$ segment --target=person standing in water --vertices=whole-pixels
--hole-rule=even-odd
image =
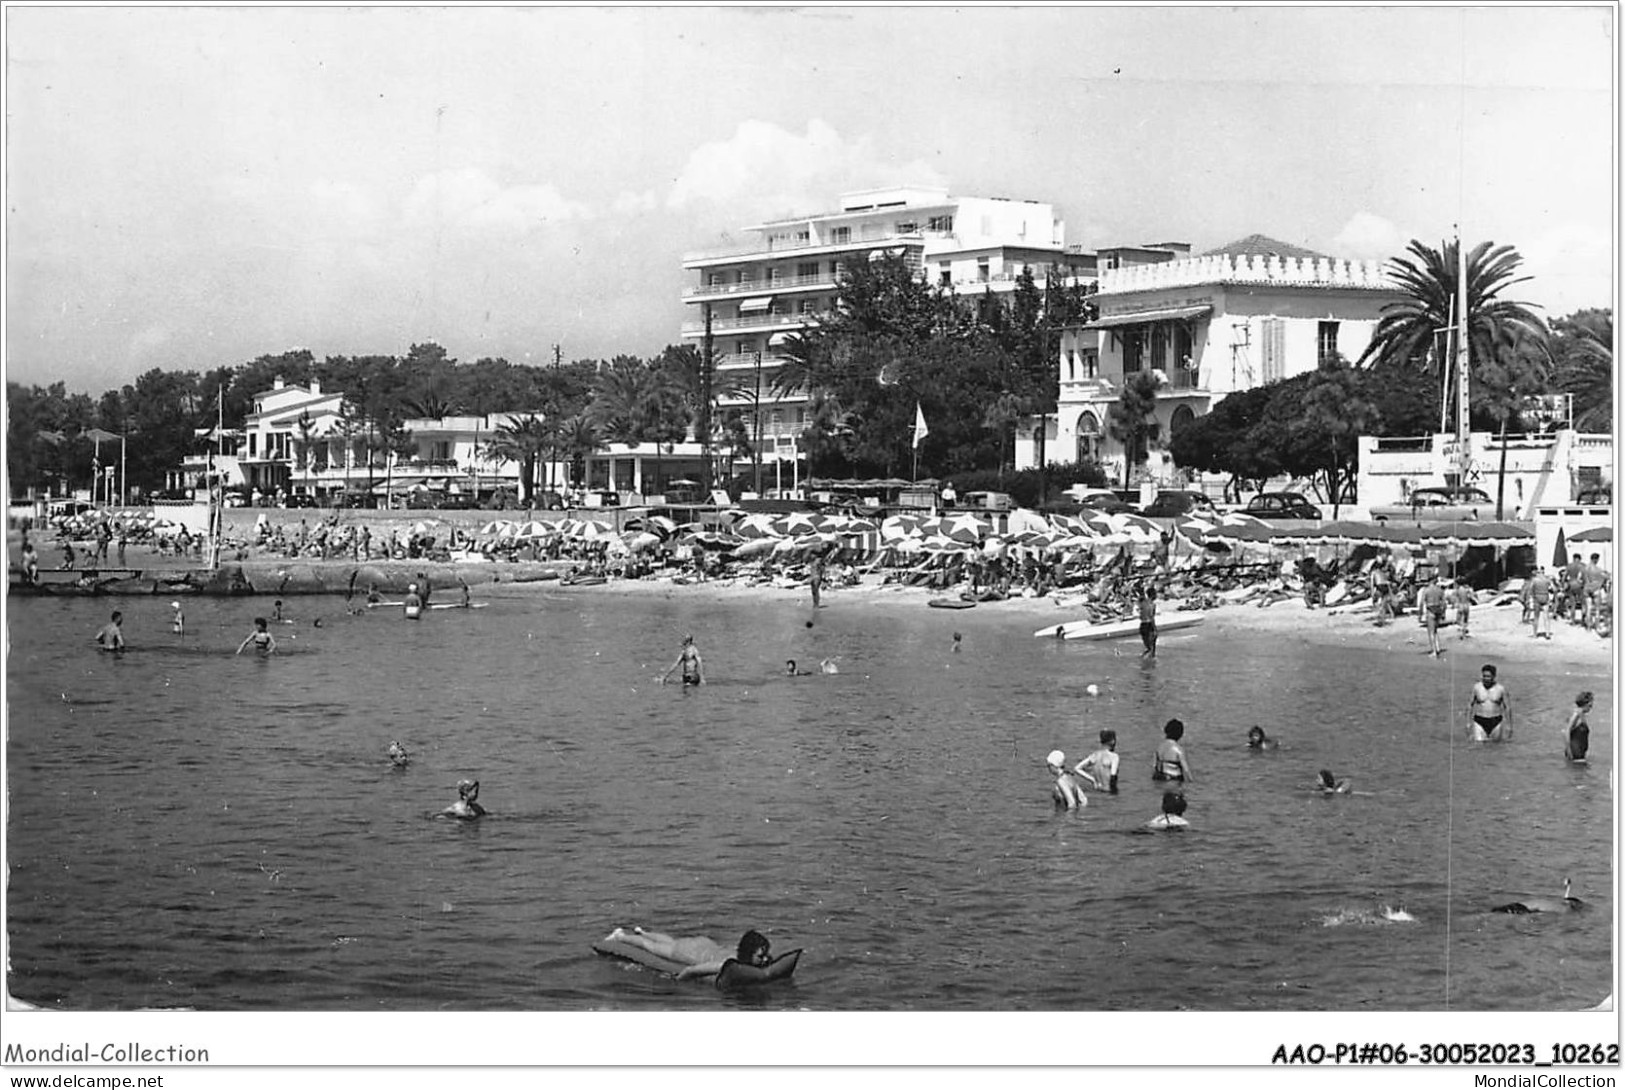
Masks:
[[[1057,806],[1072,810],[1087,806],[1087,799],[1078,775],[1065,767],[1065,755],[1063,751],[1056,750],[1050,752],[1047,757],[1048,770],[1056,778],[1052,787],[1052,795]]]
[[[1471,735],[1474,741],[1503,741],[1510,738],[1512,731],[1512,716],[1509,696],[1504,686],[1497,681],[1497,667],[1486,663],[1481,670],[1481,680],[1473,685],[1468,710],[1472,722]]]
[[[262,655],[268,655],[274,653],[276,644],[268,629],[268,620],[263,617],[257,617],[254,621],[255,629],[246,637],[237,650],[236,654],[240,654],[251,645]]]
[[[1146,585],[1139,601],[1139,628],[1143,646],[1142,657],[1155,658],[1158,635],[1156,620],[1156,586]]]
[[[477,801],[480,785],[478,780],[463,779],[458,782],[458,800],[441,812],[445,815],[461,820],[472,820],[484,816],[487,811]]]
[[[172,629],[175,634],[179,635],[183,635],[185,630],[184,614],[180,602],[176,600],[170,603],[173,612],[172,621]]]
[[[1566,760],[1577,763],[1586,763],[1589,746],[1589,729],[1587,717],[1593,706],[1594,700],[1593,693],[1587,689],[1578,695],[1568,723],[1564,729],[1565,749]]]
[[[1159,782],[1170,781],[1182,784],[1192,782],[1192,773],[1187,755],[1180,743],[1185,729],[1182,721],[1176,718],[1168,720],[1164,728],[1165,739],[1155,749],[1152,779]]]
[[[103,651],[118,652],[123,652],[126,646],[121,627],[122,623],[122,612],[114,611],[111,615],[109,623],[103,626],[96,634],[95,641]]]
[[[695,645],[693,635],[684,635],[682,647],[679,657],[659,679],[663,685],[673,671],[681,667],[681,679],[684,687],[703,684],[703,661]]]
[[[1118,771],[1120,759],[1116,752],[1117,738],[1115,730],[1105,728],[1099,732],[1100,748],[1083,759],[1075,766],[1075,771],[1089,778],[1096,788],[1114,794],[1118,794]]]

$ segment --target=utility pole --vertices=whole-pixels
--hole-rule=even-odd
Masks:
[[[705,497],[709,502],[713,489],[713,480],[711,458],[711,402],[713,355],[712,310],[710,303],[703,303],[702,308],[704,327],[700,365],[700,400],[697,427],[702,456],[701,483]]]
[[[559,368],[562,363],[562,350],[559,344],[553,345],[553,365],[555,369]]]
[[[761,494],[761,477],[762,473],[761,454],[762,425],[761,418],[761,392],[762,353],[758,350],[755,354],[755,382],[753,396],[753,432],[752,455],[754,466],[754,490],[759,498]]]

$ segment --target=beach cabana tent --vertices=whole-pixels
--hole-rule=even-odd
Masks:
[[[1454,522],[1428,525],[1420,529],[1420,543],[1429,546],[1491,546],[1502,547],[1531,546],[1535,544],[1535,534],[1530,530],[1514,524],[1501,522]],[[1401,527],[1395,529],[1410,529]]]

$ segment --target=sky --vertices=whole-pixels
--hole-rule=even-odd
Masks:
[[[1613,302],[1616,34],[1613,7],[1048,7],[162,8],[11,7],[5,9],[6,378],[99,395],[154,368],[202,371],[300,347],[326,355],[404,354],[411,344],[434,340],[460,361],[499,356],[518,362],[652,354],[681,339],[684,254],[725,243],[726,233],[777,215],[834,210],[841,192],[894,183],[933,183],[957,195],[1017,197],[1053,203],[1071,242],[1088,248],[1178,239],[1206,249],[1257,232],[1339,257],[1388,259],[1415,237],[1434,245],[1454,234],[1516,246],[1531,278],[1512,293],[1553,317]]]

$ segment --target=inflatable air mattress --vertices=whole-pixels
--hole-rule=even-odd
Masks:
[[[797,949],[779,956],[764,967],[749,966],[735,959],[726,960],[715,978],[715,987],[725,990],[762,985],[781,979],[788,978],[794,971],[802,951]]]

